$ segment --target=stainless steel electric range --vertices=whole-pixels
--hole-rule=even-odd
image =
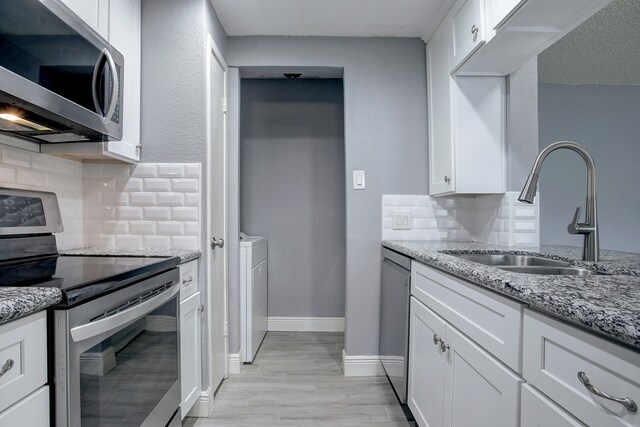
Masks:
[[[60,288],[63,300],[51,310],[49,315],[50,355],[50,380],[53,391],[52,418],[57,426],[118,426],[180,426],[179,327],[178,258],[67,256],[58,255],[54,233],[63,231],[56,195],[52,193],[0,188],[0,286],[43,286]]]

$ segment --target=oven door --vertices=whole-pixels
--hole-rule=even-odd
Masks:
[[[180,401],[179,356],[179,291],[177,271],[173,270],[116,292],[65,311],[54,312],[56,357],[55,376],[56,426],[89,426],[112,427],[166,426],[177,414]]]

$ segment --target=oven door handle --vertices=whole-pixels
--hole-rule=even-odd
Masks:
[[[73,341],[77,343],[97,336],[108,332],[112,332],[136,320],[166,303],[178,293],[179,287],[174,285],[158,295],[139,304],[108,317],[82,325],[72,328],[70,331]]]

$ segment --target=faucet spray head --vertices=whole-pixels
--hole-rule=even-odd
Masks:
[[[519,201],[525,203],[532,204],[536,195],[539,176],[534,173],[530,173],[523,189],[518,198]]]

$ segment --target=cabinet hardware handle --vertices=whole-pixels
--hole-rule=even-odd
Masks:
[[[445,183],[449,184],[451,180],[450,177],[446,176],[444,178]]]
[[[442,343],[442,339],[438,336],[436,335],[438,334],[434,334],[433,339],[434,345],[436,345],[437,346],[441,341]]]
[[[450,345],[449,344],[445,344],[445,342],[441,340],[440,345],[440,349],[443,353],[449,350],[450,349]]]
[[[471,29],[471,33],[472,35],[476,35],[479,31],[479,27],[478,26],[474,24],[475,25],[472,25]]]
[[[2,377],[4,375],[13,368],[14,364],[14,360],[12,359],[8,359],[4,364],[0,370],[0,377]]]
[[[204,305],[200,305],[198,308],[198,311],[203,312],[204,310]]]
[[[185,279],[184,278],[182,282],[183,284],[184,285],[189,284],[193,282],[193,278],[190,276],[189,278]]]
[[[211,240],[211,245],[212,249],[215,249],[216,247],[221,248],[223,248],[224,244],[225,243],[223,239],[217,239],[214,237],[212,237]]]
[[[620,398],[612,396],[600,390],[590,383],[588,378],[584,371],[580,371],[577,375],[580,381],[589,392],[599,397],[619,403],[625,407],[629,412],[637,412],[637,405],[633,400],[628,397],[624,398]]]

